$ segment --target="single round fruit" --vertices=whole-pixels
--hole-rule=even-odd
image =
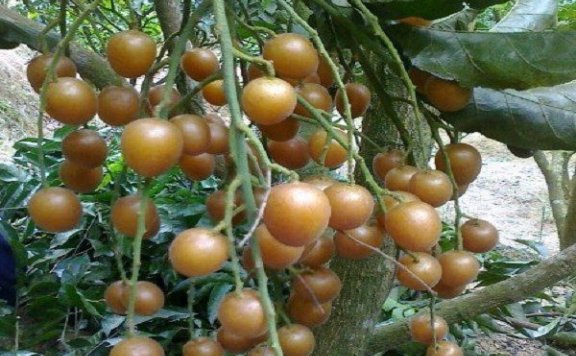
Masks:
[[[39,93],[46,77],[47,71],[53,59],[53,54],[42,54],[32,59],[28,65],[26,72],[28,81],[35,92]],[[56,77],[76,77],[77,71],[76,65],[74,63],[71,59],[65,56],[60,56],[57,62],[54,72]]]
[[[255,264],[252,255],[251,247],[249,246],[245,246],[242,251],[241,261],[240,261],[245,271],[250,272],[255,269]]]
[[[262,125],[258,126],[263,136],[271,140],[280,142],[287,141],[291,139],[297,135],[300,125],[299,121],[293,117],[289,117],[284,120],[276,124],[268,125]]]
[[[42,188],[32,195],[27,205],[28,212],[37,227],[51,233],[63,232],[71,230],[79,224],[82,216],[82,206],[77,196],[69,189],[57,187],[49,187],[47,188]]]
[[[156,57],[156,44],[152,38],[145,33],[135,30],[128,30],[117,33],[110,37],[106,47],[107,58],[112,68],[120,75],[126,78],[136,78],[146,73],[152,65]]]
[[[155,177],[165,172],[177,163],[181,156],[183,149],[183,137],[181,131],[173,124],[165,120],[154,118],[143,118],[132,122],[125,127],[121,137],[121,148],[126,164],[139,174],[145,177]]]
[[[416,67],[411,67],[408,71],[408,75],[415,87],[415,89],[418,93],[422,94],[426,93],[425,92],[426,83],[431,76],[431,74],[427,72],[421,70]]]
[[[385,195],[382,199],[387,212],[395,206],[403,202],[416,201],[421,201],[418,197],[411,193],[402,191],[391,191],[395,196],[389,195]],[[386,215],[379,207],[376,215],[376,219],[379,226],[384,230],[386,229],[385,217]]]
[[[314,335],[310,329],[306,326],[298,324],[289,324],[291,325],[286,325],[278,329],[278,336],[281,348],[283,352],[284,356],[307,356],[311,355],[315,348],[316,343]]]
[[[319,56],[319,63],[317,71],[318,76],[320,80],[320,84],[327,88],[331,87],[334,83],[334,79],[331,67],[330,66],[325,58],[321,56]]]
[[[157,105],[161,103],[164,97],[164,91],[165,85],[158,85],[151,88],[148,92],[148,114],[152,115]],[[173,108],[181,99],[181,95],[176,88],[172,88],[169,94],[168,103],[166,104],[169,109]]]
[[[218,190],[209,195],[206,201],[206,209],[209,215],[214,222],[218,222],[223,220],[225,216],[226,196],[226,192],[223,190]],[[238,224],[242,222],[245,218],[245,214],[242,212],[238,212],[240,213],[235,214],[232,220],[233,224]],[[240,205],[241,205],[241,201],[237,195],[235,198],[234,210]]]
[[[339,294],[343,285],[337,274],[330,269],[325,267],[320,267],[309,271],[305,271],[292,278],[292,287],[295,295],[299,298],[317,303],[324,303],[335,299]]]
[[[462,236],[464,249],[476,253],[484,253],[490,251],[497,245],[499,238],[498,230],[488,221],[480,219],[471,219],[466,222],[459,228]]]
[[[348,156],[347,150],[339,143],[334,139],[329,140],[327,132],[322,129],[319,129],[310,136],[308,140],[310,155],[315,162],[330,169],[336,168],[342,165],[346,160]],[[335,129],[336,134],[344,143],[348,144],[348,140],[345,132]]]
[[[214,155],[207,153],[201,153],[203,154],[193,155],[183,154],[179,161],[179,165],[182,170],[188,179],[195,181],[201,181],[206,179],[213,175],[215,168],[216,164]]]
[[[287,82],[278,78],[262,77],[251,81],[246,85],[242,91],[241,100],[242,108],[250,120],[259,125],[268,125],[277,124],[289,117],[293,113],[297,103],[297,98],[295,89]]]
[[[299,169],[304,167],[309,163],[310,159],[307,141],[300,137],[298,136],[286,141],[280,142],[270,140],[267,142],[267,146],[270,157],[279,164],[289,169]]]
[[[397,20],[400,23],[411,26],[418,27],[428,27],[432,22],[432,21],[419,17],[410,16],[408,17],[401,18]]]
[[[279,241],[287,245],[297,247],[306,245],[314,240],[321,235],[328,225],[329,218],[331,213],[329,201],[323,191],[308,183],[294,182],[296,183],[286,183],[275,186],[270,191],[263,216],[263,221],[270,233]]]
[[[463,143],[453,143],[445,146],[444,150],[448,157],[453,175],[456,182],[459,186],[473,182],[480,173],[482,165],[482,159],[480,153],[471,145]],[[447,173],[447,168],[444,161],[444,157],[440,151],[438,151],[435,157],[435,164],[437,169]]]
[[[438,207],[443,205],[450,200],[453,194],[453,186],[447,174],[438,170],[423,170],[415,173],[409,181],[409,191],[419,197],[421,201],[429,204],[434,207]]]
[[[306,183],[311,184],[324,191],[327,188],[336,182],[335,180],[327,176],[321,175],[317,175],[313,176],[309,176],[303,179],[302,182]]]
[[[102,90],[98,96],[98,115],[102,121],[111,126],[122,126],[137,119],[139,111],[139,93],[132,87],[112,86],[108,86]]]
[[[137,233],[137,224],[142,198],[140,194],[133,194],[121,198],[116,201],[112,207],[111,212],[111,220],[114,227],[121,233],[130,237],[135,237]],[[150,198],[146,198],[145,223],[146,230],[143,236],[146,239],[151,237],[157,234],[160,228],[160,219],[155,204]]]
[[[208,125],[210,130],[210,143],[207,149],[207,153],[216,154],[225,154],[229,152],[229,130],[224,123],[219,123],[217,119],[221,120],[220,117],[214,114],[207,114],[204,118],[208,121]]]
[[[87,129],[79,129],[81,130],[74,131],[67,135],[62,142],[62,150],[64,157],[77,165],[87,168],[94,168],[103,165],[106,158],[108,149],[105,141],[96,131]]]
[[[337,255],[344,258],[351,259],[363,259],[375,254],[374,249],[379,249],[384,241],[384,231],[380,229],[377,225],[363,225],[359,227],[351,230],[337,232],[334,237],[334,242]]]
[[[137,315],[149,316],[154,314],[160,310],[164,305],[165,299],[164,292],[154,283],[146,281],[138,281],[136,284],[135,303],[134,310]],[[122,298],[122,303],[125,308],[128,308],[131,287],[129,286],[123,289]]]
[[[371,193],[364,187],[356,184],[352,185],[347,183],[335,183],[323,191],[329,200],[331,208],[331,214],[329,222],[329,226],[337,230],[350,230],[366,223],[373,213],[375,203]]]
[[[399,204],[386,212],[385,221],[386,230],[399,247],[404,249],[416,252],[428,252],[439,240],[442,228],[441,220],[439,215],[433,207],[423,202],[413,201]]]
[[[265,42],[263,49],[263,58],[272,61],[277,75],[295,79],[303,79],[315,72],[319,64],[317,52],[310,41],[301,35],[294,33],[284,33],[278,35],[271,39]]]
[[[384,179],[387,173],[394,168],[400,167],[404,165],[405,157],[405,152],[401,150],[395,149],[386,152],[382,152],[375,155],[373,159],[372,166],[373,172],[380,181],[384,182]]]
[[[313,268],[317,268],[327,263],[331,260],[335,253],[335,247],[333,237],[333,233],[325,233],[314,241],[307,245],[299,261],[298,262],[303,265],[309,267]]]
[[[253,338],[237,335],[222,327],[220,327],[217,332],[217,340],[224,349],[229,352],[234,353],[243,353],[249,350],[258,344],[264,341],[268,338],[267,334],[265,333],[255,338]]]
[[[330,113],[332,106],[332,98],[329,93],[327,89],[321,85],[312,83],[306,83],[296,88],[296,93],[301,96],[311,105],[316,108],[323,111]],[[312,114],[301,104],[299,102],[294,110],[294,113],[300,115],[311,118]]]
[[[285,268],[297,262],[304,250],[304,246],[300,247],[295,247],[286,245],[275,239],[273,235],[271,235],[265,225],[260,225],[255,231],[253,236],[260,246],[263,264],[268,268],[280,270]]]
[[[397,278],[400,283],[410,289],[422,291],[435,286],[440,281],[442,274],[442,268],[437,259],[429,254],[421,252],[415,252],[410,255],[404,255],[397,261],[406,268],[397,268]],[[423,283],[417,280],[412,274],[416,275]]]
[[[392,169],[387,173],[384,179],[384,185],[386,189],[396,191],[409,191],[409,187],[410,181],[413,175],[420,171],[419,169],[413,166],[409,165],[404,165]]]
[[[477,277],[480,268],[480,264],[477,259],[472,253],[465,251],[455,251],[449,251],[442,254],[438,257],[438,260],[442,266],[442,277],[440,282],[444,285],[453,287],[466,285],[471,282]]]
[[[228,330],[233,333],[243,337],[254,338],[265,333],[267,329],[266,319],[264,309],[258,293],[251,289],[244,289],[238,293],[234,292],[228,293],[223,299],[218,310],[218,319],[223,328]]]
[[[226,237],[209,229],[201,228],[193,228],[184,231],[177,235],[170,245],[169,250],[169,259],[173,268],[179,273],[188,277],[204,276],[219,270],[228,258],[228,245]]]
[[[170,122],[181,130],[184,141],[184,153],[190,155],[196,155],[206,152],[210,144],[210,128],[206,120],[196,115],[185,114],[176,116],[170,119]]]
[[[437,341],[436,345],[432,344],[427,349],[426,356],[463,356],[464,354],[463,350],[456,344],[452,342],[448,341]]]
[[[468,88],[464,88],[460,86],[455,82],[434,77],[430,77],[426,82],[425,89],[425,95],[429,102],[440,111],[445,112],[454,112],[463,109],[468,103],[472,97],[473,90]]]
[[[445,299],[451,299],[456,297],[462,294],[462,292],[466,289],[466,285],[457,286],[453,287],[451,286],[447,286],[441,283],[437,283],[432,289],[438,294],[438,297]]]
[[[98,187],[102,180],[103,176],[103,171],[102,167],[90,168],[86,168],[78,165],[68,160],[64,160],[59,167],[59,177],[66,187],[78,193],[85,193],[93,191]]]
[[[205,100],[212,105],[218,106],[222,106],[227,104],[227,100],[224,88],[224,80],[214,80],[203,87],[202,93]]]
[[[365,113],[369,106],[371,99],[371,93],[369,89],[365,85],[358,83],[349,83],[345,85],[345,89],[347,94],[350,106],[351,114],[352,118],[356,118],[361,116]],[[336,96],[336,107],[339,113],[344,116],[345,115],[344,98],[341,89],[338,89]]]
[[[181,58],[181,68],[190,78],[196,81],[202,81],[219,70],[219,64],[218,59],[214,53],[214,52],[206,48],[195,48],[184,53]]]
[[[409,325],[411,336],[413,341],[422,343],[428,345],[434,343],[434,333],[435,331],[436,340],[441,340],[448,334],[448,326],[445,320],[439,316],[435,316],[433,326],[432,325],[431,317],[429,313],[423,313],[412,317]]]
[[[311,328],[324,324],[330,317],[332,309],[332,301],[320,304],[314,302],[310,302],[295,295],[291,295],[288,300],[286,309],[291,319],[295,322]]]
[[[135,336],[122,340],[111,349],[109,356],[164,356],[165,354],[160,344],[154,340],[150,338],[141,336]]]
[[[104,295],[105,301],[107,305],[112,311],[114,313],[123,315],[126,314],[126,309],[122,303],[122,297],[123,291],[127,286],[124,285],[123,281],[119,280],[112,283],[106,288]]]
[[[89,84],[80,79],[64,77],[65,78],[58,78],[56,81],[49,84],[46,94],[46,113],[59,122],[70,125],[81,125],[86,123],[93,118],[97,111],[98,100],[95,92]]]
[[[216,341],[210,338],[204,337],[200,337],[189,341],[183,345],[182,352],[182,356],[224,356],[224,350],[220,344]]]

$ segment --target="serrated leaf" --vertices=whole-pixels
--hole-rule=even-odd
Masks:
[[[467,3],[472,9],[483,9],[493,5],[508,2],[508,0],[469,0],[465,2],[460,0],[364,0],[363,2],[381,19],[397,19],[407,17],[419,17],[427,19],[436,19],[448,16],[464,9]]]
[[[403,52],[415,66],[444,79],[454,79],[467,88],[479,86],[490,88],[503,89],[507,88],[524,89],[558,85],[576,79],[576,55],[574,51],[576,40],[576,32],[535,32],[513,33],[463,32],[446,31],[431,29],[397,29],[394,36],[401,45]]]
[[[519,0],[504,18],[489,31],[494,32],[529,32],[527,31],[537,32],[555,28],[557,23],[558,0]]]
[[[552,333],[558,328],[560,323],[562,320],[562,318],[556,318],[551,322],[546,325],[541,327],[536,330],[526,330],[532,338],[537,338],[548,335]]]
[[[215,285],[210,294],[207,307],[208,313],[208,319],[211,324],[213,324],[217,317],[218,309],[224,296],[233,288],[232,284],[225,283],[220,283]]]
[[[459,130],[466,132],[479,132],[488,137],[504,143],[523,148],[547,150],[576,150],[576,82],[548,88],[538,88],[525,91],[507,90],[503,91],[481,88],[474,89],[473,101],[464,109],[455,113],[445,114],[444,118]]]

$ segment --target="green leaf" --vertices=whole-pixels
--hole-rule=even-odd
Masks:
[[[208,313],[208,319],[211,324],[215,322],[220,304],[225,295],[233,288],[232,284],[225,283],[220,283],[215,285],[210,294],[207,307]]]
[[[448,16],[464,9],[466,2],[472,9],[483,9],[493,5],[508,2],[508,0],[470,0],[465,2],[460,0],[364,0],[363,2],[381,19],[397,19],[407,17],[419,17],[427,19],[436,19]]]
[[[429,29],[408,29],[404,27],[395,31],[395,38],[400,43],[405,55],[410,58],[413,65],[444,79],[454,79],[467,88],[478,86],[500,89],[508,88],[521,89],[562,84],[576,79],[576,55],[574,51],[576,40],[576,32],[538,32],[510,33],[458,32]]]
[[[508,90],[502,91],[480,88],[475,88],[473,101],[463,110],[449,114],[445,114],[444,118],[459,130],[466,132],[479,132],[488,137],[517,147],[546,150],[576,150],[576,83],[571,83],[548,88],[540,88],[524,91]]]

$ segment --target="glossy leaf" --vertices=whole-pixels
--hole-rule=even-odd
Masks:
[[[404,29],[397,31],[395,37],[402,47],[404,54],[411,59],[412,64],[421,69],[432,73],[441,78],[457,80],[461,85],[468,87],[479,86],[500,89],[510,88],[525,89],[542,86],[551,86],[565,83],[576,78],[576,56],[574,52],[576,41],[576,32],[540,32],[518,33],[456,32],[431,29]]]
[[[473,101],[463,110],[450,114],[445,114],[444,118],[458,129],[465,132],[479,132],[495,140],[518,147],[546,150],[576,150],[576,83],[571,83],[548,88],[540,88],[524,91],[508,90],[502,91],[480,88],[475,88]]]

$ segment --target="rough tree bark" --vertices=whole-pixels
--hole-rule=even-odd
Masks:
[[[179,31],[182,21],[182,13],[181,9],[180,2],[175,0],[154,0],[154,6],[159,19],[160,24],[165,40],[173,34]]]
[[[1,43],[24,44],[35,50],[40,51],[41,49],[38,38],[43,29],[42,25],[26,18],[11,10],[4,6],[0,5],[0,35]],[[96,87],[101,88],[114,83],[120,83],[122,80],[111,68],[107,62],[99,55],[76,44],[72,43],[70,47],[72,59],[78,67],[79,74],[85,79],[93,83]],[[61,38],[56,34],[52,32],[46,36],[47,45],[51,48],[55,47]]]

